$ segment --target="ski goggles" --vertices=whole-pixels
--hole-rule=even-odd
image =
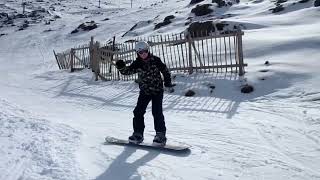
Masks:
[[[140,54],[148,53],[148,50],[141,50],[136,53]]]

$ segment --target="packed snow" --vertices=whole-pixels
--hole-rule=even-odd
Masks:
[[[196,17],[190,10],[198,5],[189,5],[190,1],[162,0],[134,0],[131,9],[131,0],[102,1],[99,8],[99,1],[69,0],[43,0],[27,2],[25,13],[29,16],[22,16],[22,2],[17,0],[0,0],[0,176],[0,180],[23,180],[53,179],[66,180],[74,179],[119,180],[208,180],[253,179],[278,180],[282,179],[303,180],[320,180],[320,60],[320,8],[315,6],[315,1],[311,0],[302,3],[294,0],[284,2],[266,0],[244,1],[220,8],[216,5],[212,6],[213,16]],[[190,18],[194,21],[217,20],[240,24],[245,34],[243,38],[244,60],[248,64],[244,78],[233,74],[212,73],[176,74],[173,82],[177,84],[174,93],[165,93],[163,105],[167,128],[168,143],[177,144],[181,143],[191,146],[189,153],[175,153],[104,144],[104,137],[111,136],[126,139],[132,132],[132,112],[136,104],[139,90],[138,85],[132,81],[96,81],[90,69],[74,72],[58,69],[52,50],[61,51],[89,42],[91,36],[102,42],[108,40],[114,36],[120,41],[141,36],[182,32],[188,27],[184,25]],[[150,105],[145,116],[146,121],[145,141],[151,142],[154,135],[152,115]],[[82,31],[71,34],[80,24],[95,21],[99,27],[90,31]],[[161,22],[169,15],[176,15],[171,24],[154,30],[154,25]],[[244,95],[240,90],[245,83],[254,86],[254,92]],[[273,13],[272,9],[280,3],[284,10]],[[196,94],[192,97],[183,96],[187,90],[193,90]],[[197,4],[213,3],[206,0]],[[139,24],[133,30],[129,31],[135,24]]]

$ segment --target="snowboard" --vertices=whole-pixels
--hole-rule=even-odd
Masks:
[[[105,139],[106,143],[110,144],[126,146],[138,147],[139,148],[152,149],[165,151],[178,152],[186,152],[190,151],[190,146],[184,145],[178,145],[168,144],[168,143],[164,146],[160,146],[152,144],[154,143],[143,142],[139,144],[132,143],[127,140],[121,139],[116,138],[107,136]]]

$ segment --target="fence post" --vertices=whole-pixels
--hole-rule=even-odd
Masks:
[[[94,72],[94,68],[93,70],[94,64],[93,66],[94,60],[93,54],[94,46],[94,38],[92,35],[90,42],[89,49],[90,57],[89,68],[93,69],[92,70],[92,72]]]
[[[95,75],[95,81],[98,81],[98,78],[100,73],[99,58],[100,58],[99,55],[99,45],[100,47],[98,40],[94,45],[93,55],[94,63],[94,67],[93,67]]]
[[[110,53],[110,60],[111,62],[109,68],[109,72],[111,75],[112,71],[112,62],[114,62],[114,58],[116,46],[115,48],[116,44],[116,41],[115,43],[116,37],[116,36],[113,37],[112,48],[112,53]],[[118,80],[120,80],[119,70],[117,74],[118,76]]]
[[[74,72],[74,59],[75,51],[72,47],[71,49],[70,54],[70,68],[71,72]]]
[[[241,29],[238,29],[237,34],[237,46],[238,56],[239,72],[239,76],[243,76],[244,74],[244,70],[243,55],[242,39],[242,37],[243,33],[242,33]]]
[[[191,37],[189,32],[186,36],[188,41],[189,56],[188,60],[189,58],[189,74],[192,74],[193,73],[193,69],[192,56],[192,42]]]
[[[62,69],[59,61],[57,55],[55,51],[53,50],[54,55],[59,68],[60,71]]]

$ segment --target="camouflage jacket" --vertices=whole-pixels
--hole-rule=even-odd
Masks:
[[[162,73],[164,80],[164,85],[166,86],[170,86],[171,84],[171,76],[169,71],[165,64],[162,62],[160,58],[151,54],[150,54],[147,60],[143,60],[139,57],[129,66],[125,66],[124,68],[120,69],[119,70],[121,74],[125,75],[129,75],[133,74],[138,73],[138,81],[140,90],[147,94],[147,95],[158,94],[163,91],[163,81],[161,75]]]

